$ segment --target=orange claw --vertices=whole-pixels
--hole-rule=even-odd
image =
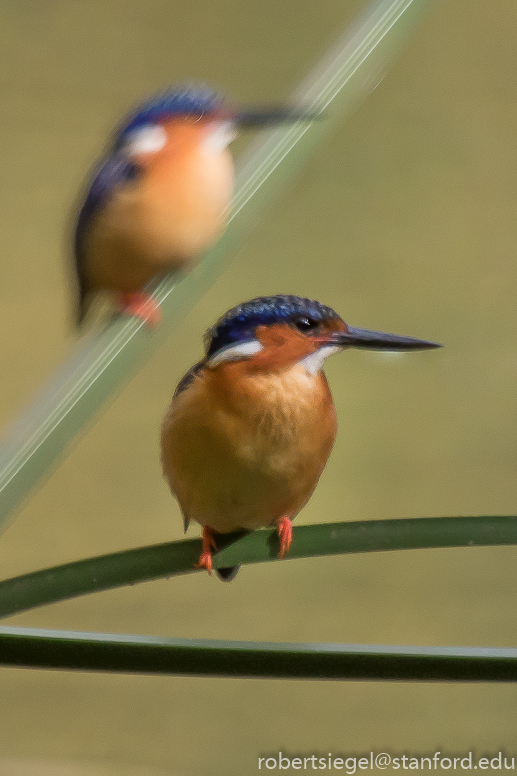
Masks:
[[[211,549],[217,549],[214,530],[207,526],[203,526],[202,543],[202,552],[198,562],[195,566],[195,568],[205,568],[210,576],[213,567]]]
[[[142,292],[136,292],[132,293],[121,293],[119,296],[121,309],[124,314],[137,316],[145,322],[148,326],[153,327],[157,326],[161,321],[161,314],[159,306],[152,298],[149,294]]]
[[[277,530],[278,532],[280,543],[279,557],[282,558],[289,550],[292,540],[292,521],[287,517],[283,517],[279,522]]]

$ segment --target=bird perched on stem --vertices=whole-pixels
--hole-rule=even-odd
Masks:
[[[228,147],[240,128],[255,127],[315,117],[294,108],[239,109],[227,103],[221,94],[204,88],[181,88],[157,94],[128,117],[116,133],[110,149],[96,169],[79,213],[75,235],[75,255],[79,289],[78,322],[82,321],[93,293],[98,290],[117,291],[121,310],[157,324],[160,312],[144,288],[150,281],[178,269],[187,269],[220,235],[224,229],[234,185],[233,161]]]
[[[217,534],[275,526],[279,536],[279,557],[284,556],[289,550],[292,534],[291,522],[312,495],[332,448],[337,428],[336,416],[331,394],[322,368],[327,357],[351,347],[379,350],[412,350],[441,347],[436,343],[348,326],[335,311],[319,302],[294,296],[279,295],[254,299],[228,311],[206,334],[206,355],[179,383],[163,424],[162,435],[162,458],[165,476],[181,507],[186,529],[191,519],[203,525],[203,544],[198,566],[211,570]],[[233,578],[236,569],[216,569],[222,578]]]

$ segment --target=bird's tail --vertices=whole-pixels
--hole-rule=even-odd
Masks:
[[[77,305],[77,309],[76,322],[77,326],[81,326],[84,320],[85,316],[88,311],[88,304],[86,298],[86,294],[81,294],[79,298],[79,304]]]
[[[238,572],[240,568],[240,564],[233,567],[224,567],[215,569],[217,575],[221,581],[230,582],[234,579]]]
[[[85,289],[81,288],[79,292],[79,297],[78,301],[76,318],[76,322],[77,328],[81,326],[87,313],[90,303],[89,294]]]

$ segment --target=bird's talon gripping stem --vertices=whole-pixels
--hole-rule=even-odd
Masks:
[[[200,569],[205,568],[210,576],[213,566],[212,559],[212,555],[211,551],[217,549],[214,530],[207,526],[203,526],[202,543],[202,552],[198,562],[195,567]]]
[[[280,544],[279,557],[282,558],[289,550],[292,540],[292,525],[291,520],[287,517],[283,517],[280,521],[277,527]]]
[[[158,305],[149,294],[142,292],[135,292],[133,293],[121,293],[119,296],[121,310],[123,314],[134,315],[143,320],[145,324],[153,328],[157,326],[161,321],[161,313]]]

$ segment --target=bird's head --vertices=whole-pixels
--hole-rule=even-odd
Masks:
[[[282,370],[296,363],[302,363],[308,372],[313,374],[321,370],[326,357],[350,347],[394,351],[423,349],[441,347],[437,343],[348,326],[334,310],[316,301],[295,296],[278,295],[257,298],[231,309],[206,334],[206,363],[209,368],[215,369],[224,364],[245,361],[248,371],[263,372]]]
[[[128,116],[116,134],[114,145],[115,150],[122,150],[132,159],[138,161],[149,158],[163,149],[168,143],[185,141],[204,144],[208,150],[222,151],[232,142],[240,128],[257,127],[287,122],[291,123],[314,118],[311,114],[295,108],[260,108],[240,109],[231,105],[221,93],[202,87],[183,87],[159,93],[139,106],[137,110]]]

